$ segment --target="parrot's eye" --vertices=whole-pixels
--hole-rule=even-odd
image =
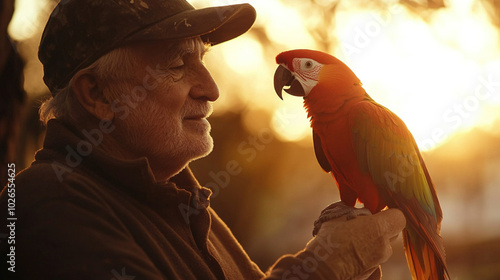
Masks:
[[[313,62],[311,60],[307,60],[306,62],[305,60],[304,67],[306,69],[311,69],[313,66]]]
[[[294,58],[292,61],[292,69],[298,70],[294,72],[294,76],[299,78],[303,80],[307,80],[318,81],[320,72],[322,68],[323,65],[315,60],[310,58],[306,58],[305,57],[301,58]]]

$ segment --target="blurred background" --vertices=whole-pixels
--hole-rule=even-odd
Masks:
[[[346,63],[359,77],[370,95],[402,118],[415,136],[436,187],[444,214],[442,232],[447,252],[447,260],[452,279],[500,279],[500,192],[500,1],[496,0],[368,0],[257,0],[253,1],[209,0],[191,0],[194,6],[201,7],[249,2],[257,9],[257,22],[250,32],[237,39],[213,48],[205,60],[220,88],[221,98],[214,104],[215,112],[211,118],[215,147],[212,155],[193,163],[192,167],[200,182],[213,190],[212,205],[226,222],[254,261],[265,271],[280,255],[299,251],[311,237],[313,222],[325,206],[340,199],[332,177],[323,172],[316,161],[312,147],[311,132],[301,99],[287,96],[283,102],[275,95],[273,87],[274,57],[281,51],[298,48],[311,48],[331,53]],[[1,184],[5,183],[6,163],[15,161],[17,172],[29,165],[36,150],[41,147],[44,130],[38,120],[38,105],[50,95],[42,80],[43,72],[37,57],[37,49],[43,28],[57,0],[2,0],[0,27],[1,118],[0,125],[2,168]],[[384,279],[411,279],[404,257],[401,239],[394,242],[394,255],[383,267]]]

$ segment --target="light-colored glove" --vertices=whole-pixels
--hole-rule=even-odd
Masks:
[[[316,236],[307,245],[304,251],[298,254],[297,257],[302,254],[304,259],[303,263],[310,262],[309,274],[313,275],[317,275],[322,279],[381,279],[381,274],[379,265],[387,261],[392,254],[392,249],[390,242],[395,239],[405,226],[406,222],[404,215],[399,209],[389,209],[373,215],[365,216],[358,216],[354,218],[345,216],[323,222]],[[322,269],[321,276],[313,271],[315,265],[317,269]],[[332,273],[331,277],[326,276],[325,273],[330,274],[325,270],[327,266]],[[308,272],[306,266],[304,272]],[[313,277],[307,279],[314,279]]]

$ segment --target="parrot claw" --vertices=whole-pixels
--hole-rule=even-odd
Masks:
[[[358,216],[367,216],[373,214],[366,208],[358,208],[347,206],[344,202],[341,201],[331,204],[322,211],[319,218],[314,222],[313,236],[316,236],[320,229],[323,222],[345,216],[347,220],[351,220]]]

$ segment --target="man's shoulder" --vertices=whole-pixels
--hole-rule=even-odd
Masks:
[[[6,185],[0,194],[0,204],[8,203],[8,199],[15,195],[15,200],[20,209],[30,211],[34,207],[48,201],[63,200],[75,195],[86,195],[84,189],[90,190],[96,184],[90,175],[85,173],[81,168],[73,169],[62,163],[57,161],[36,161],[31,166],[25,169],[16,175],[12,185]]]
[[[56,161],[40,161],[42,162],[35,161],[33,164],[16,175],[16,181],[18,185],[29,186],[39,186],[42,184],[50,185],[53,186],[61,184],[65,180],[59,179],[63,176],[58,176],[56,171],[59,169],[70,169],[59,163]]]
[[[20,172],[16,177],[16,185],[30,191],[34,188],[40,191],[51,189],[63,188],[75,181],[75,177],[79,177],[78,175],[81,171],[69,167],[63,163],[53,160],[55,161],[36,161],[29,167]]]

